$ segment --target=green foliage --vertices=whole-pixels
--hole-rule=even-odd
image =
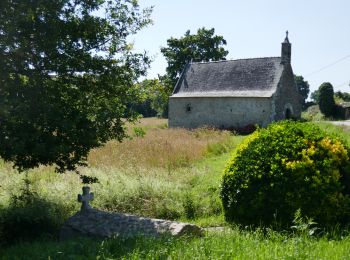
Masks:
[[[135,137],[144,137],[146,133],[146,131],[141,127],[134,127],[133,129]]]
[[[219,155],[224,153],[228,151],[229,149],[225,144],[217,143],[213,144],[208,144],[207,149],[207,154],[212,155]]]
[[[299,208],[295,213],[293,221],[293,226],[291,226],[292,229],[296,231],[296,233],[300,236],[313,236],[318,229],[316,226],[317,223],[313,221],[313,219],[312,218],[304,217],[302,216],[301,211]]]
[[[0,210],[0,244],[8,245],[20,241],[30,241],[43,236],[52,237],[57,236],[59,229],[63,223],[64,219],[66,219],[72,209],[46,200],[47,199],[42,198],[35,192],[30,189],[30,182],[26,177],[24,185],[19,195],[12,195],[9,207]]]
[[[346,102],[350,102],[350,93],[338,91],[334,93],[334,103],[333,110],[331,110],[327,113],[332,113],[331,115],[333,119],[346,119],[345,116],[345,110],[342,105],[342,103]],[[318,89],[311,93],[311,97],[318,105],[320,102],[320,90]],[[306,113],[306,117],[311,120],[315,121],[313,113]],[[323,114],[317,116],[316,120],[320,119],[325,116],[324,112]],[[309,105],[308,110],[307,112],[310,112],[309,108],[312,107],[311,102],[309,102],[310,106]],[[331,91],[329,91],[329,95],[331,95]],[[333,103],[333,100],[329,102]]]
[[[138,100],[136,99],[132,101],[132,104],[128,104],[128,107],[132,110],[136,112],[144,117],[154,117],[157,115],[157,111],[154,110],[151,106],[151,99],[147,98],[146,99],[142,99]]]
[[[233,147],[237,147],[237,145],[241,142],[243,137],[230,133],[232,138],[227,139],[225,142],[222,142],[208,143],[204,154],[207,156],[216,156],[227,153],[231,151]],[[194,132],[194,135],[198,138],[210,138],[211,133],[212,129],[210,128],[204,128],[206,127],[198,129]]]
[[[215,29],[206,29],[205,27],[198,29],[196,34],[191,34],[189,29],[182,38],[171,38],[167,40],[167,47],[162,47],[161,51],[168,63],[166,70],[167,74],[159,77],[159,79],[163,85],[163,89],[158,98],[158,112],[162,112],[162,117],[167,117],[168,113],[168,98],[172,93],[173,89],[179,78],[181,73],[184,69],[186,64],[191,61],[211,61],[224,60],[228,53],[223,46],[226,45],[226,40],[221,36],[215,35]]]
[[[319,104],[319,89],[315,90],[315,91],[311,93],[310,97],[312,98],[310,99],[314,101],[314,103]]]
[[[194,219],[196,214],[196,207],[193,199],[193,195],[191,193],[187,193],[185,196],[183,204],[184,210],[185,215],[187,219]]]
[[[319,107],[321,112],[327,117],[333,116],[335,111],[335,107],[334,94],[333,86],[329,83],[328,82],[321,84],[321,86],[319,88]]]
[[[267,128],[255,132],[244,141],[233,155],[226,167],[222,182],[221,196],[227,221],[251,225],[257,225],[261,224],[270,225],[275,220],[283,226],[288,226],[292,222],[294,212],[300,208],[304,215],[315,220],[319,225],[323,226],[338,223],[344,224],[349,223],[350,215],[350,174],[349,149],[345,142],[335,136],[326,133],[313,124],[286,121],[272,124]]]
[[[311,105],[313,106],[309,106],[306,111],[302,112],[302,118],[307,121],[320,121],[325,120],[325,116],[321,113],[318,105]]]
[[[207,29],[203,27],[199,29],[196,34],[191,34],[189,29],[184,36],[178,39],[173,37],[167,40],[168,47],[161,48],[161,51],[168,63],[166,70],[171,83],[170,84],[173,88],[186,64],[192,60],[195,61],[211,61],[224,60],[228,53],[229,52],[222,47],[227,44],[223,36],[214,35],[216,29]]]
[[[151,9],[140,10],[137,0],[89,0],[73,1],[69,0],[47,1],[1,0],[0,5],[0,83],[1,87],[0,98],[0,156],[6,161],[12,161],[19,171],[43,165],[56,165],[58,171],[73,170],[79,165],[84,164],[89,151],[111,139],[122,140],[125,136],[123,125],[125,120],[133,120],[137,115],[126,108],[136,95],[132,87],[140,75],[144,75],[150,61],[146,55],[133,53],[128,38],[151,22],[149,18]]]
[[[302,98],[302,102],[303,108],[305,108],[306,102],[306,100],[310,91],[310,87],[308,82],[304,80],[304,78],[302,76],[294,75],[294,79],[297,86],[298,91]]]
[[[339,103],[344,102],[350,102],[350,93],[338,91],[334,93],[334,97],[337,101],[338,100]]]
[[[161,117],[166,117],[168,108],[167,107],[168,103],[168,99],[171,94],[171,90],[166,83],[165,77],[160,77],[160,79],[147,79],[135,85],[140,98],[133,101],[130,107],[146,117],[156,116]]]

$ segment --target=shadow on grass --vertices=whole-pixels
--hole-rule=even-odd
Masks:
[[[50,258],[55,259],[112,259],[127,258],[131,257],[139,259],[149,258],[166,259],[170,252],[175,250],[177,244],[180,243],[190,238],[184,238],[178,239],[166,236],[158,238],[147,237],[139,236],[141,237],[129,238],[125,238],[117,237],[104,240],[100,240],[85,238],[79,238],[62,242],[58,242],[53,240],[44,240],[42,239],[35,242],[23,242],[7,247],[0,248],[0,254],[3,258],[0,257],[0,259],[46,259]]]
[[[0,246],[8,246],[23,241],[31,241],[43,237],[54,239],[53,238],[57,237],[58,231],[60,227],[72,211],[72,206],[59,204],[52,202],[40,197],[35,193],[22,190],[22,193],[18,196],[12,196],[10,204],[7,208],[0,209]]]

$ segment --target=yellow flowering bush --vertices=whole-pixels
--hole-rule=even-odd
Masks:
[[[313,124],[287,121],[272,124],[266,129],[260,129],[247,138],[233,154],[225,169],[221,189],[221,194],[226,220],[247,225],[257,225],[262,224],[269,225],[275,221],[284,226],[288,226],[293,219],[294,214],[299,208],[305,216],[313,218],[320,225],[329,225],[337,223],[346,224],[350,222],[350,177],[349,148],[346,143],[336,136],[326,133]]]

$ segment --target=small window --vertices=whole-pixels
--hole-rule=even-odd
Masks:
[[[191,104],[187,104],[186,107],[186,112],[190,113],[192,110]]]

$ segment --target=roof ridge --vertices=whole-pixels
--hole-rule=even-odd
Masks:
[[[188,64],[203,64],[214,63],[229,62],[234,61],[251,60],[261,59],[278,58],[282,58],[279,56],[275,56],[271,57],[264,57],[248,58],[235,59],[223,60],[214,61],[202,62],[191,62]]]
[[[252,91],[256,89],[262,91],[275,91],[280,78],[281,73],[284,68],[281,64],[281,57],[260,57],[258,58],[249,58],[233,60],[225,60],[202,63],[188,64],[176,86],[173,94],[192,92],[214,91],[218,92],[228,90],[236,92],[246,90]]]

